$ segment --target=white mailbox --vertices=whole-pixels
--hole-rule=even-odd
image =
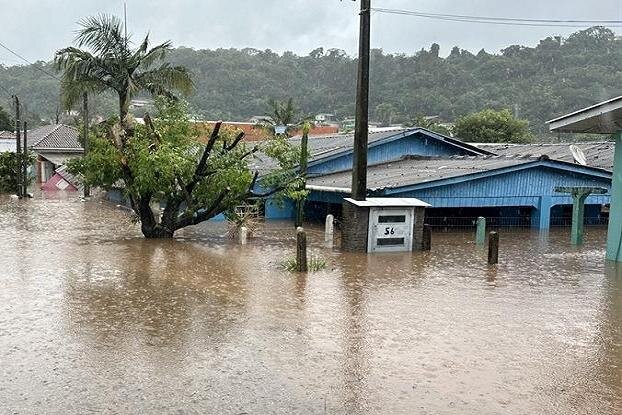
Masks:
[[[369,212],[367,228],[367,252],[389,252],[412,251],[414,245],[420,244],[422,240],[424,213],[426,207],[430,205],[416,198],[368,198],[364,201],[358,201],[351,199],[345,199],[349,202],[361,208],[368,208]]]

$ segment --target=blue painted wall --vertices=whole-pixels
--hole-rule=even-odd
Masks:
[[[533,208],[531,222],[534,227],[549,228],[552,206],[573,204],[571,197],[554,192],[556,186],[587,186],[611,188],[610,178],[585,174],[563,165],[554,168],[547,162],[520,170],[508,171],[500,174],[488,173],[472,179],[464,176],[448,179],[446,184],[432,182],[415,185],[408,188],[389,189],[384,196],[391,197],[414,197],[430,203],[433,208],[486,207],[513,207],[520,206]],[[328,203],[340,203],[346,194],[312,191],[309,196],[309,200]],[[609,194],[589,196],[586,205],[595,206],[609,203]],[[588,217],[597,217],[595,207],[589,207]],[[293,216],[293,207],[289,217]]]
[[[368,164],[370,165],[399,159],[404,156],[408,155],[433,156],[473,155],[473,152],[458,147],[454,145],[437,140],[419,132],[393,140],[376,144],[370,144],[368,151]],[[348,170],[352,168],[352,152],[324,160],[320,160],[310,163],[308,170],[309,174],[326,174],[334,172]]]
[[[285,200],[280,204],[272,198],[266,200],[265,205],[265,212],[264,214],[266,219],[290,219],[295,218],[295,203],[291,200]]]

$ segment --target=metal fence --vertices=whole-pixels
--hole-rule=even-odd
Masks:
[[[437,229],[456,229],[475,228],[478,217],[427,217],[424,222]],[[518,216],[514,217],[486,217],[486,224],[487,228],[528,228],[532,227],[531,218],[524,216]],[[570,227],[572,219],[568,217],[551,217],[550,227]],[[608,218],[604,217],[598,218],[586,218],[585,223],[588,226],[603,226],[608,224]]]

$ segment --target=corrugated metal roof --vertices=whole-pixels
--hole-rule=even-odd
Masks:
[[[411,158],[372,166],[368,167],[367,182],[367,188],[373,190],[377,189],[401,187],[444,179],[529,163],[537,160],[537,158],[525,157],[483,156],[456,156],[449,158]],[[314,186],[322,186],[351,189],[351,170],[307,179],[307,184]]]
[[[588,166],[612,170],[613,166],[614,151],[615,143],[608,141],[603,141],[599,142],[558,143],[526,144],[503,144],[475,143],[476,146],[500,155],[523,156],[531,156],[536,157],[545,155],[552,159],[574,163],[574,159],[570,147],[571,144],[576,145],[585,153]]]
[[[32,130],[28,132],[28,140],[30,148],[37,150],[47,150],[51,151],[58,150],[66,150],[78,152],[82,152],[83,149],[78,140],[79,133],[78,130],[73,127],[62,124],[58,124],[56,125],[47,125]]]
[[[309,162],[338,154],[352,149],[354,142],[354,132],[328,135],[310,136],[308,142]],[[369,131],[368,143],[372,144],[378,141],[399,135],[404,136],[417,132],[428,133],[434,136],[438,136],[448,144],[461,146],[475,153],[479,151],[482,155],[491,154],[487,149],[481,149],[471,144],[462,142],[454,138],[444,136],[434,133],[422,128],[417,127],[415,128],[406,128],[384,129],[380,131]],[[250,163],[251,169],[259,171],[261,175],[276,168],[277,164],[273,159],[262,153],[256,153],[255,159]],[[302,138],[298,136],[290,138],[289,142],[296,147],[300,147]]]
[[[83,190],[83,184],[81,178],[72,174],[67,170],[67,166],[63,165],[55,170],[55,173],[60,175],[61,177],[79,190]]]

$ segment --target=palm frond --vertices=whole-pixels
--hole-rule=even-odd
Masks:
[[[177,90],[188,96],[193,90],[194,84],[190,75],[185,67],[177,66],[171,66],[166,63],[157,68],[141,73],[134,81],[154,95],[163,95],[172,98],[174,97],[172,90]]]
[[[76,42],[79,47],[87,46],[94,52],[98,54],[112,54],[116,56],[121,56],[127,51],[127,40],[124,34],[122,21],[118,17],[111,15],[102,14],[84,19],[78,23],[83,27],[78,32],[76,38]]]

